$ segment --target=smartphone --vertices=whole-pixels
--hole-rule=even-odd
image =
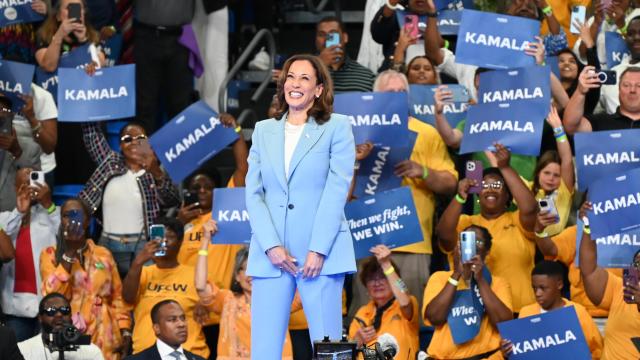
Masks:
[[[477,160],[467,161],[465,171],[465,178],[475,180],[477,184],[469,188],[468,192],[471,193],[479,194],[482,188],[483,172],[483,166],[482,162]]]
[[[637,286],[640,280],[640,277],[638,273],[638,269],[634,266],[632,265],[627,268],[628,269],[623,269],[623,279],[624,285],[630,284],[634,284]],[[625,296],[625,302],[628,302]]]
[[[187,190],[183,190],[183,195],[184,205],[187,206],[194,204],[200,205],[199,204],[199,199],[197,194],[195,193],[190,192]]]
[[[74,22],[80,23],[82,22],[81,17],[81,4],[79,3],[71,3],[67,5],[68,18],[70,19],[74,19]]]
[[[142,156],[144,156],[144,157],[153,155],[153,151],[148,140],[149,139],[143,139],[139,141],[138,149],[138,153]]]
[[[30,174],[29,178],[30,182],[30,186],[37,186],[36,183],[42,186],[45,182],[44,176],[44,172],[42,171],[32,171]]]
[[[597,75],[599,80],[601,84],[606,85],[613,85],[617,84],[617,75],[616,71],[608,70],[602,70],[597,72]]]
[[[5,114],[4,114],[0,116],[0,135],[10,136],[12,131],[12,121],[13,117]]]
[[[553,198],[549,197],[545,197],[545,198],[538,200],[539,205],[541,213],[542,212],[546,212],[552,214],[556,217],[556,223],[559,222],[559,215],[556,207]]]
[[[470,96],[468,90],[463,86],[450,86],[446,89],[452,92],[452,100],[453,102],[462,103],[468,103],[470,100]]]
[[[580,29],[576,26],[576,21],[580,24],[584,24],[585,23],[586,15],[586,7],[584,6],[578,5],[572,7],[570,23],[570,32],[574,34],[578,34],[580,33]]]
[[[325,47],[328,48],[332,46],[339,45],[337,46],[341,45],[340,38],[340,34],[336,32],[332,32],[328,34],[327,34],[325,42]]]
[[[476,254],[476,235],[474,231],[464,231],[460,233],[460,241],[461,260],[464,264],[472,259]]]
[[[408,14],[410,15],[405,15],[404,19],[405,21],[404,25],[404,29],[409,32],[409,33],[412,37],[417,38],[419,35],[419,28],[418,23],[419,19],[417,15],[413,14]]]
[[[150,226],[149,237],[150,241],[156,240],[160,240],[160,248],[153,255],[157,257],[161,257],[166,255],[167,246],[165,234],[165,227],[166,226],[162,225],[155,224]]]
[[[76,209],[72,209],[67,212],[67,216],[72,224],[78,224],[82,225],[84,218],[83,214],[78,210]]]

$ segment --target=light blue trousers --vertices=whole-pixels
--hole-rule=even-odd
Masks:
[[[330,275],[322,275],[310,280],[304,279],[300,276],[294,277],[284,271],[282,276],[275,278],[262,278],[254,277],[252,283],[251,323],[251,360],[281,360],[284,342],[291,310],[291,304],[297,287],[300,294],[303,305],[304,312],[308,322],[311,341],[321,340],[326,336],[333,340],[340,340],[342,327],[342,293],[344,278],[344,274]]]

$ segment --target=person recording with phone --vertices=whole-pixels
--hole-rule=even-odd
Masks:
[[[391,259],[391,251],[386,245],[378,245],[369,249],[374,256],[366,259],[359,273],[359,279],[366,288],[371,301],[358,310],[349,328],[349,338],[356,340],[359,347],[375,345],[379,335],[387,333],[392,335],[398,342],[399,352],[395,355],[399,359],[413,359],[420,349],[418,335],[420,319],[418,302],[415,296],[410,293],[408,288],[402,279],[399,268]]]
[[[518,174],[509,164],[511,153],[502,145],[496,142],[494,154],[498,167],[485,168],[483,172],[482,183],[469,179],[464,179],[459,182],[458,193],[445,210],[441,217],[436,229],[440,242],[440,248],[451,257],[457,244],[460,231],[471,225],[479,225],[487,228],[493,236],[493,246],[491,254],[487,257],[486,264],[492,273],[503,278],[509,282],[512,291],[513,311],[517,313],[521,307],[534,301],[534,296],[531,286],[530,274],[534,265],[535,247],[533,230],[538,212],[538,205],[532,193]],[[480,213],[476,215],[463,215],[462,210],[472,187],[476,187],[479,194]],[[517,202],[518,210],[513,212],[508,210],[513,198]]]
[[[151,224],[149,230],[150,238],[135,258],[123,283],[123,298],[133,309],[133,315],[136,322],[133,332],[133,353],[137,354],[153,345],[156,340],[152,326],[151,313],[152,308],[160,301],[164,299],[172,299],[179,303],[186,315],[188,332],[188,337],[182,345],[184,349],[208,359],[209,351],[202,330],[202,326],[196,319],[195,313],[212,311],[200,304],[199,298],[194,286],[195,268],[181,263],[177,259],[184,235],[183,224],[175,218],[161,217]],[[144,266],[151,261],[152,265]]]
[[[16,181],[15,194],[17,206],[13,211],[0,212],[0,261],[4,262],[0,274],[1,303],[5,318],[6,324],[13,328],[18,341],[22,341],[36,334],[38,326],[37,317],[37,306],[41,293],[41,279],[38,265],[40,253],[47,247],[55,245],[56,241],[54,233],[58,230],[60,222],[60,211],[52,202],[50,189],[46,184],[42,173],[28,168],[21,168],[16,175]]]
[[[585,114],[585,104],[586,94],[596,88],[601,87],[604,82],[612,78],[609,76],[616,73],[597,71],[593,66],[586,66],[579,75],[579,84],[566,107],[563,117],[563,124],[567,133],[572,135],[578,132],[617,130],[640,128],[640,76],[640,67],[630,66],[623,70],[617,77],[618,84],[614,85],[619,89],[617,96],[618,105],[609,113]],[[633,30],[640,36],[640,18],[632,23],[634,26]]]
[[[609,311],[608,318],[605,328],[604,345],[601,359],[605,360],[616,359],[640,359],[640,352],[634,345],[630,338],[637,337],[640,332],[640,250],[636,251],[630,259],[629,267],[624,270],[622,278],[612,274],[597,264],[597,248],[595,239],[592,239],[588,216],[593,209],[591,203],[587,202],[585,206],[586,214],[582,217],[583,225],[582,237],[579,250],[579,263],[580,271],[586,293],[590,301],[600,308]]]
[[[337,17],[330,16],[321,19],[316,26],[315,45],[318,56],[329,70],[333,83],[333,89],[335,93],[346,92],[367,92],[372,90],[375,76],[370,70],[349,57],[345,50],[349,40],[349,37],[344,25]]]
[[[81,332],[91,336],[91,341],[100,348],[105,359],[110,360],[118,360],[127,355],[131,347],[131,319],[128,307],[123,300],[122,285],[115,261],[107,248],[97,245],[87,237],[90,215],[87,205],[80,198],[69,198],[60,208],[61,220],[56,236],[56,245],[44,249],[40,255],[40,269],[42,280],[42,294],[59,293],[70,301],[73,325]]]
[[[104,358],[99,347],[92,343],[86,344],[80,344],[86,339],[64,336],[65,331],[73,334],[71,308],[69,301],[60,293],[54,292],[47,295],[39,302],[37,318],[41,328],[41,332],[35,336],[24,341],[17,343],[20,351],[26,359],[33,360],[56,360],[60,359],[60,349],[64,350],[64,359],[69,360],[103,360]]]
[[[424,291],[424,304],[422,308],[422,315],[426,324],[435,327],[435,331],[427,351],[431,359],[485,359],[500,350],[500,336],[496,325],[500,322],[513,319],[512,290],[506,279],[489,270],[485,264],[494,244],[492,235],[487,228],[479,225],[470,225],[461,229],[460,240],[456,241],[451,253],[453,260],[453,271],[439,271],[432,274]],[[459,311],[466,308],[466,312]]]
[[[120,152],[112,151],[98,122],[82,123],[83,141],[88,152],[97,167],[78,196],[89,205],[92,216],[101,208],[102,218],[102,232],[99,242],[111,251],[118,265],[118,270],[122,278],[125,277],[137,253],[141,251],[148,233],[149,226],[162,214],[162,210],[179,204],[179,191],[161,167],[157,158],[150,146],[143,125],[133,122],[126,125],[120,130]]]

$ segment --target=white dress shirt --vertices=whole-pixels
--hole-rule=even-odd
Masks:
[[[285,122],[285,143],[284,155],[285,175],[287,179],[288,179],[291,160],[303,131],[305,124],[295,125]]]
[[[18,344],[19,349],[24,358],[30,360],[59,360],[59,352],[51,352],[44,344],[41,332],[39,334]],[[94,343],[89,345],[83,345],[79,346],[77,351],[64,351],[64,356],[66,360],[105,360],[101,351]]]
[[[156,344],[159,353],[162,360],[178,360],[175,356],[171,355],[172,353],[177,352],[181,354],[179,360],[183,360],[188,360],[185,355],[182,346],[177,349],[175,349],[158,338]]]

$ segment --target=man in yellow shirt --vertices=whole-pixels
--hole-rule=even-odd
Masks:
[[[453,251],[454,271],[437,271],[430,278],[424,293],[423,317],[426,323],[435,327],[435,331],[427,352],[432,359],[447,359],[484,358],[500,351],[500,336],[495,325],[499,322],[513,319],[511,296],[511,289],[505,280],[489,273],[484,264],[486,257],[492,247],[492,237],[487,229],[475,224],[463,230],[475,232],[477,256],[462,264],[458,245]],[[478,292],[481,302],[475,297]]]
[[[183,345],[184,349],[204,358],[208,358],[209,352],[202,330],[202,326],[195,319],[194,314],[196,307],[200,306],[198,294],[194,285],[195,271],[194,267],[181,264],[176,260],[183,238],[183,226],[178,220],[170,218],[160,218],[155,223],[165,225],[166,231],[166,253],[163,257],[154,255],[160,248],[160,242],[156,240],[148,241],[141,252],[137,255],[123,283],[122,295],[125,301],[133,306],[135,325],[133,332],[133,352],[137,353],[153,345],[157,341],[152,328],[151,309],[159,302],[166,299],[174,299],[186,313],[188,336]],[[153,260],[154,264],[149,266],[144,266],[149,260]]]
[[[568,300],[562,297],[563,280],[563,267],[555,261],[544,260],[536,264],[532,272],[532,285],[536,298],[536,302],[523,307],[519,314],[519,318],[532,316],[564,307],[574,306],[577,316],[593,359],[599,359],[602,353],[603,343],[602,337],[596,325],[590,315],[582,305]],[[507,354],[511,352],[511,345],[507,340],[503,342],[503,346]]]

